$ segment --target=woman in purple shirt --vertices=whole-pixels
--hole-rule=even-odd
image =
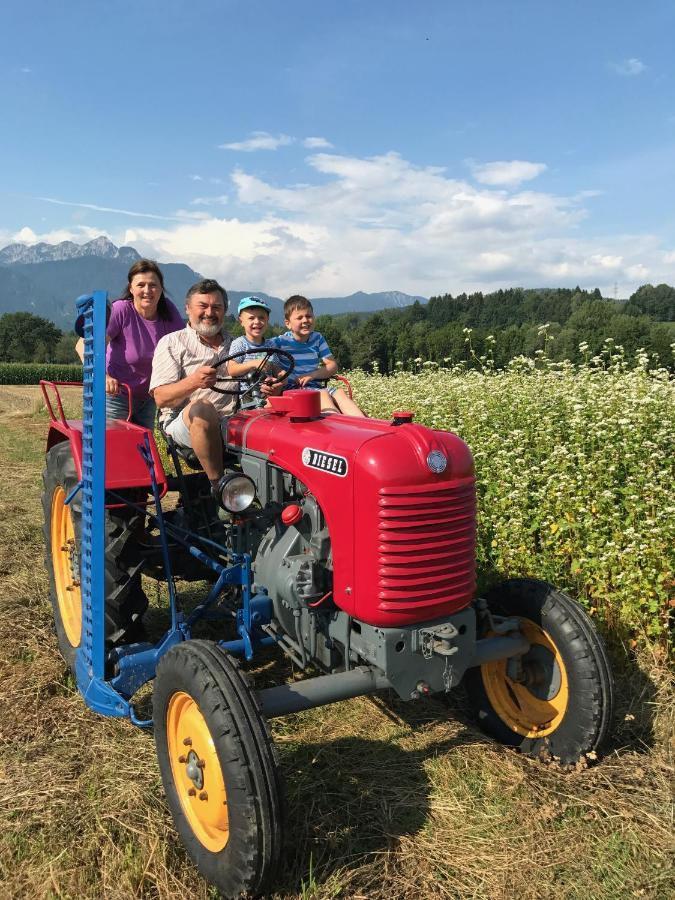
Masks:
[[[122,298],[113,302],[107,326],[106,381],[106,416],[110,419],[127,419],[129,409],[127,391],[119,385],[127,384],[131,390],[132,408],[131,421],[153,430],[156,408],[148,392],[154,350],[161,337],[184,327],[184,321],[175,305],[165,296],[163,275],[158,265],[153,260],[141,259],[132,265],[128,273],[128,283],[126,293]],[[82,357],[83,342],[79,341],[76,348]]]

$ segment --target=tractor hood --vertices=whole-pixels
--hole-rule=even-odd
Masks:
[[[439,617],[469,604],[475,587],[475,493],[472,455],[464,442],[451,433],[435,431],[412,422],[411,414],[395,414],[393,421],[320,414],[318,391],[286,391],[278,407],[241,413],[229,419],[226,444],[235,451],[260,456],[299,479],[315,497],[324,513],[331,537],[334,568],[333,596],[337,605],[356,618],[374,625],[389,626]]]

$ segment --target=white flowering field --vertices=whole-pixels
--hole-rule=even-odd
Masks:
[[[674,607],[675,489],[675,382],[666,370],[649,371],[643,357],[631,368],[619,356],[593,360],[583,366],[520,358],[505,371],[445,369],[426,362],[417,374],[402,372],[390,377],[356,371],[349,374],[357,399],[368,414],[386,419],[394,409],[414,409],[417,421],[458,434],[471,446],[476,464],[479,504],[479,575],[483,583],[503,577],[526,574],[547,579],[575,596],[612,632],[620,637],[664,646],[668,639],[668,622]]]

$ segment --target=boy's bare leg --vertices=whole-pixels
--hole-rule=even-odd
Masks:
[[[223,449],[220,425],[220,418],[215,407],[208,400],[195,400],[183,410],[182,415],[190,433],[192,447],[210,481],[215,481],[223,475]]]
[[[321,410],[322,413],[327,412],[335,413],[339,412],[339,408],[327,390],[324,389],[320,390]]]
[[[359,417],[365,417],[365,415],[355,402],[351,399],[342,388],[337,388],[333,394],[333,399],[340,412],[345,415]]]

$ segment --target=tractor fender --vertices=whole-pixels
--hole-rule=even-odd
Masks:
[[[151,487],[151,479],[149,471],[139,451],[147,434],[149,438],[156,479],[162,495],[167,489],[167,477],[158,451],[153,433],[147,429],[125,420],[108,420],[106,430],[106,450],[105,489],[114,490]],[[82,479],[82,438],[83,426],[81,420],[67,420],[66,422],[52,421],[49,430],[47,441],[47,451],[60,442],[69,441],[78,479]]]

